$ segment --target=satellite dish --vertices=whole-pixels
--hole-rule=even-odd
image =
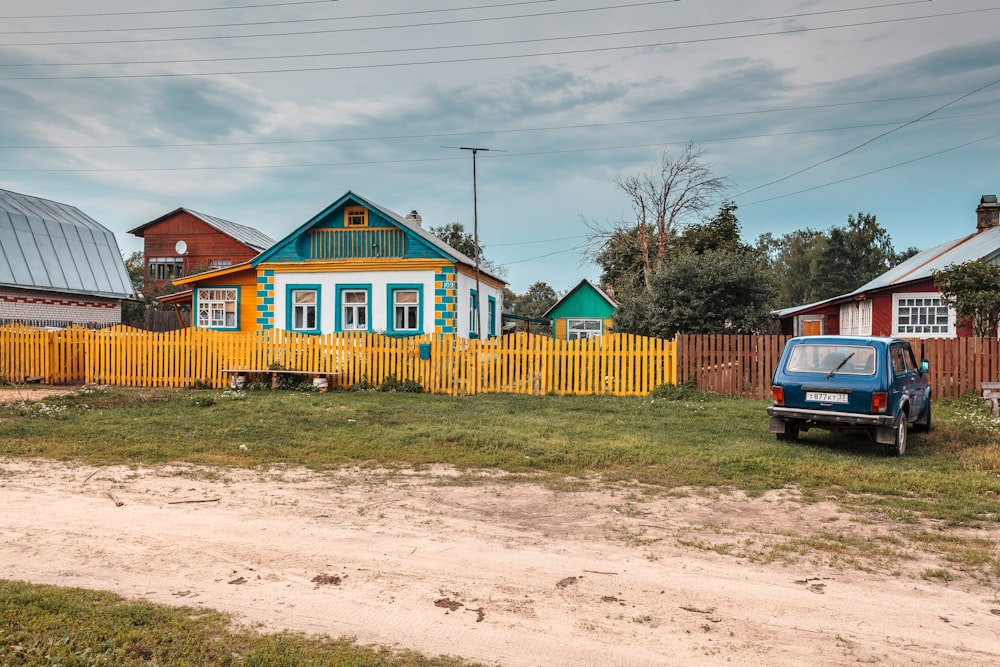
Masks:
[[[183,240],[179,240],[175,245],[175,249],[176,253],[180,255],[184,255],[187,251],[187,243]]]

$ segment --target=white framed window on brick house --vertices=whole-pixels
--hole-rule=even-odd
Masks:
[[[845,335],[872,335],[872,309],[873,303],[870,299],[843,304],[840,309],[840,334]]]
[[[913,338],[954,337],[956,333],[955,311],[946,304],[939,293],[928,292],[926,293],[894,293],[892,298],[893,314],[893,335]]]

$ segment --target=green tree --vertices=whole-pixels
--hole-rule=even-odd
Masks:
[[[543,281],[537,281],[531,285],[523,295],[514,295],[509,311],[520,316],[541,319],[546,311],[558,301],[559,295],[553,288]],[[528,332],[544,335],[550,334],[550,329],[544,325],[536,324],[528,324]]]
[[[624,301],[615,316],[616,330],[670,339],[679,333],[743,334],[769,331],[772,326],[770,311],[776,293],[764,259],[753,253],[709,250],[700,254],[687,250],[678,250],[670,255],[670,261],[653,276],[651,293]]]
[[[612,285],[618,294],[623,295],[645,291],[643,275],[643,264],[639,248],[639,234],[637,228],[619,228],[614,230],[604,245],[592,259],[602,270],[600,281],[602,285]],[[651,229],[647,232],[654,234]]]
[[[477,243],[472,233],[466,232],[462,223],[453,222],[439,227],[430,227],[429,231],[451,247],[470,258],[475,259],[478,251],[480,268],[494,275],[504,277],[507,273],[506,268],[485,257],[484,253],[485,247]]]
[[[827,243],[826,233],[807,228],[798,230],[776,237],[769,233],[762,234],[756,241],[755,246],[758,252],[766,258],[777,291],[775,307],[783,308],[807,304],[820,300],[816,291],[815,281],[817,261],[824,251]]]
[[[131,326],[139,328],[144,326],[145,314],[147,306],[143,290],[145,267],[143,251],[135,251],[123,259],[134,292],[136,296],[135,300],[126,300],[122,302],[122,323]]]
[[[814,289],[818,299],[829,298],[850,292],[884,273],[896,263],[896,255],[893,249],[891,238],[887,231],[877,223],[875,215],[859,212],[858,216],[849,215],[846,227],[837,226],[830,228],[826,245],[816,262],[813,278]]]
[[[634,246],[642,272],[642,283],[647,292],[652,292],[652,277],[665,265],[674,229],[686,221],[699,218],[725,188],[726,179],[716,176],[709,165],[705,164],[703,151],[690,142],[678,157],[673,158],[664,150],[658,171],[649,170],[614,179],[615,183],[629,198],[635,217],[634,221],[624,221],[607,230],[592,225],[588,237],[588,255],[593,259],[606,250],[609,243],[625,239]],[[634,236],[619,234],[625,230],[634,230]]]
[[[671,244],[673,248],[688,250],[698,255],[710,250],[720,250],[732,252],[746,252],[752,250],[749,246],[743,243],[740,236],[741,228],[739,221],[735,213],[737,207],[735,203],[727,201],[722,204],[716,216],[703,222],[686,225],[674,238]]]
[[[949,305],[955,308],[957,317],[970,323],[976,337],[993,337],[997,335],[1000,318],[1000,265],[989,264],[978,260],[951,266],[933,274],[935,283]]]

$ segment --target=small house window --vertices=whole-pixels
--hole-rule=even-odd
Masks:
[[[230,267],[232,264],[232,259],[210,259],[208,262],[208,266],[210,270],[212,270]]]
[[[489,321],[488,328],[490,337],[496,337],[496,319],[497,302],[495,297],[491,296],[488,299],[488,317]]]
[[[473,289],[470,293],[470,309],[469,334],[470,338],[478,338],[479,330],[479,301],[477,292]]]
[[[341,294],[342,312],[342,330],[357,330],[366,331],[368,328],[368,294],[367,290],[342,290]]]
[[[349,207],[345,209],[345,227],[349,228],[366,227],[368,223],[368,212],[366,208],[362,207]]]
[[[291,297],[291,330],[313,332],[318,329],[318,289],[292,289],[290,293]]]
[[[198,327],[216,329],[236,329],[238,325],[237,317],[238,307],[238,290],[234,288],[198,288],[197,295]]]
[[[159,281],[182,277],[183,275],[184,260],[180,257],[151,257],[148,261],[148,279],[155,281]]]
[[[392,291],[393,299],[393,329],[397,332],[415,332],[420,330],[419,313],[419,295],[417,290],[411,289],[397,289]]]
[[[601,336],[603,324],[601,319],[567,319],[567,340],[577,340],[581,339]]]
[[[893,295],[893,335],[916,338],[939,337],[951,337],[956,335],[954,312],[942,299],[939,293],[898,293]]]

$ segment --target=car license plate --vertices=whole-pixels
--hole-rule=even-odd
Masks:
[[[810,401],[832,403],[848,403],[848,395],[844,393],[822,392],[806,392],[806,400]]]

